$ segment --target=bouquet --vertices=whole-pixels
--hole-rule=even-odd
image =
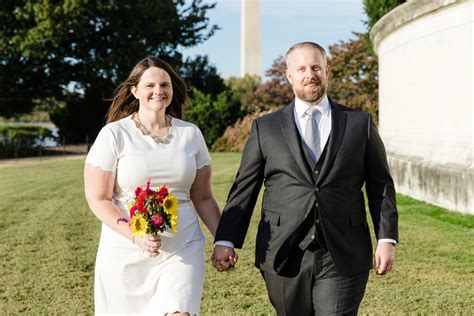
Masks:
[[[133,236],[138,236],[142,237],[146,234],[156,234],[170,228],[173,233],[176,232],[178,212],[178,201],[174,196],[170,194],[166,186],[159,186],[156,191],[150,189],[150,181],[147,181],[146,188],[137,187],[135,191],[135,196],[132,201],[128,206],[131,221],[130,224]]]

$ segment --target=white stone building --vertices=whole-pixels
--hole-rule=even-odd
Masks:
[[[379,101],[380,131],[385,143],[392,173],[396,183],[397,192],[453,210],[474,214],[474,168],[473,164],[474,106],[474,65],[473,60],[474,0],[411,0],[391,11],[375,24],[371,32],[372,41],[379,60]]]

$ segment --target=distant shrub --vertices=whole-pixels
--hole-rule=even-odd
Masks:
[[[223,152],[242,152],[250,132],[251,127],[253,120],[268,113],[273,111],[264,111],[262,112],[255,112],[250,114],[240,119],[232,126],[227,127],[224,133],[221,137],[217,139],[212,147],[212,151]]]
[[[5,158],[24,157],[38,154],[38,151],[41,144],[46,138],[53,138],[52,134],[50,130],[44,127],[36,126],[0,126],[0,157]]]

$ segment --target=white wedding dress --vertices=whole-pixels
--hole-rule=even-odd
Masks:
[[[156,144],[151,137],[143,135],[130,116],[109,124],[102,128],[86,159],[85,163],[116,173],[116,179],[113,200],[125,217],[129,218],[127,205],[137,186],[145,186],[147,180],[151,180],[151,186],[166,185],[170,191],[180,202],[178,210],[178,224],[176,233],[166,232],[161,234],[162,244],[158,257],[151,257],[128,239],[103,224],[96,260],[94,293],[96,314],[139,314],[162,315],[179,311],[198,315],[199,311],[205,270],[204,247],[204,236],[201,230],[195,210],[189,200],[191,186],[195,178],[196,170],[210,164],[211,160],[201,132],[194,124],[173,118],[170,132],[171,138],[168,144]]]

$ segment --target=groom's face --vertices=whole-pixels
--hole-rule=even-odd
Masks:
[[[289,56],[286,74],[288,80],[292,86],[294,92],[297,97],[308,103],[316,103],[320,101],[326,92],[328,84],[329,66],[328,68],[326,60],[318,49],[310,46],[303,46],[293,50]]]

